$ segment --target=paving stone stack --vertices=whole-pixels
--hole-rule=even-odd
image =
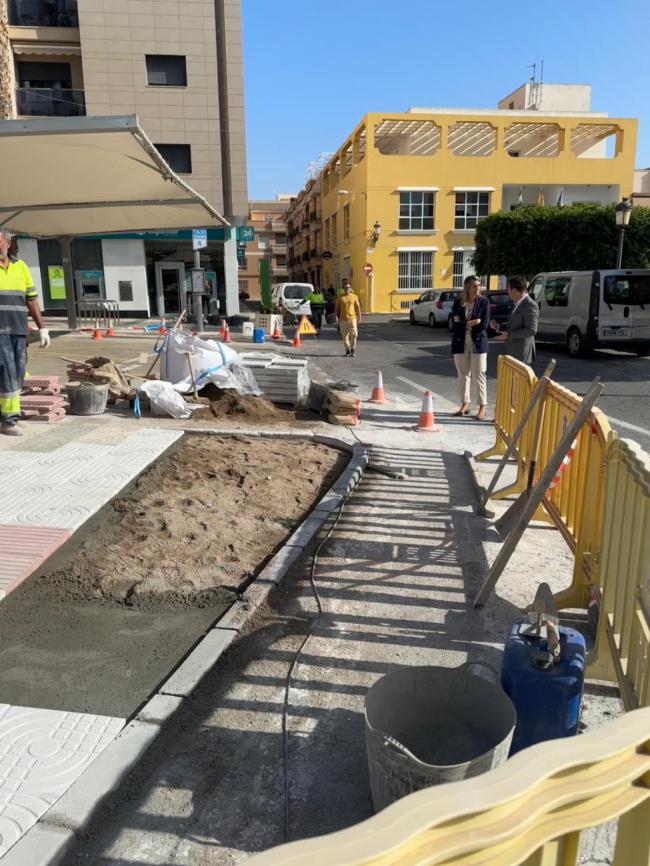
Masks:
[[[274,403],[283,404],[294,406],[304,404],[308,398],[310,386],[310,377],[307,360],[298,358],[270,357],[255,353],[245,353],[240,356],[240,364],[251,370],[263,396]]]
[[[21,417],[27,420],[48,423],[55,423],[65,417],[67,402],[61,392],[59,376],[27,376],[24,381],[21,399]]]

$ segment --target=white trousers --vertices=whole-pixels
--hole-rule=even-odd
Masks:
[[[478,405],[487,405],[487,386],[486,381],[487,359],[487,353],[480,354],[472,352],[471,348],[467,348],[463,354],[454,354],[453,357],[458,376],[460,401],[467,404],[471,403],[470,394],[471,381],[475,383],[475,389],[477,393]]]

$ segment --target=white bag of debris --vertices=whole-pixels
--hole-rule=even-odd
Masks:
[[[171,383],[166,381],[152,381],[143,382],[140,388],[148,397],[154,414],[168,415],[174,418],[181,419],[185,419],[191,417],[191,409],[180,394],[176,391]]]
[[[220,388],[233,389],[243,394],[261,394],[253,376],[248,375],[248,371],[241,371],[238,366],[239,355],[234,349],[215,340],[204,340],[196,336],[178,331],[170,331],[166,335],[160,351],[161,379],[171,383],[176,391],[182,394],[191,392],[194,386],[193,377],[198,390],[211,381]]]

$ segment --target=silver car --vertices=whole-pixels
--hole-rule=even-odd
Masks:
[[[440,325],[447,325],[452,310],[453,302],[462,295],[460,290],[430,290],[424,292],[412,304],[409,317],[411,325],[422,324],[428,324],[431,328]]]

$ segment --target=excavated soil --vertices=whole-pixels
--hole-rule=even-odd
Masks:
[[[237,417],[254,422],[279,420],[284,421],[293,419],[295,415],[293,411],[280,409],[271,402],[265,398],[251,395],[243,395],[233,390],[221,389],[214,388],[211,394],[203,394],[207,389],[202,390],[201,396],[210,400],[209,405],[193,411],[192,420],[210,420],[217,418]]]
[[[101,528],[87,537],[63,567],[41,578],[47,591],[60,600],[93,600],[119,604],[143,611],[181,607],[199,608],[229,605],[238,586],[264,563],[341,472],[347,458],[330,448],[307,442],[191,435],[181,441],[104,510]]]

